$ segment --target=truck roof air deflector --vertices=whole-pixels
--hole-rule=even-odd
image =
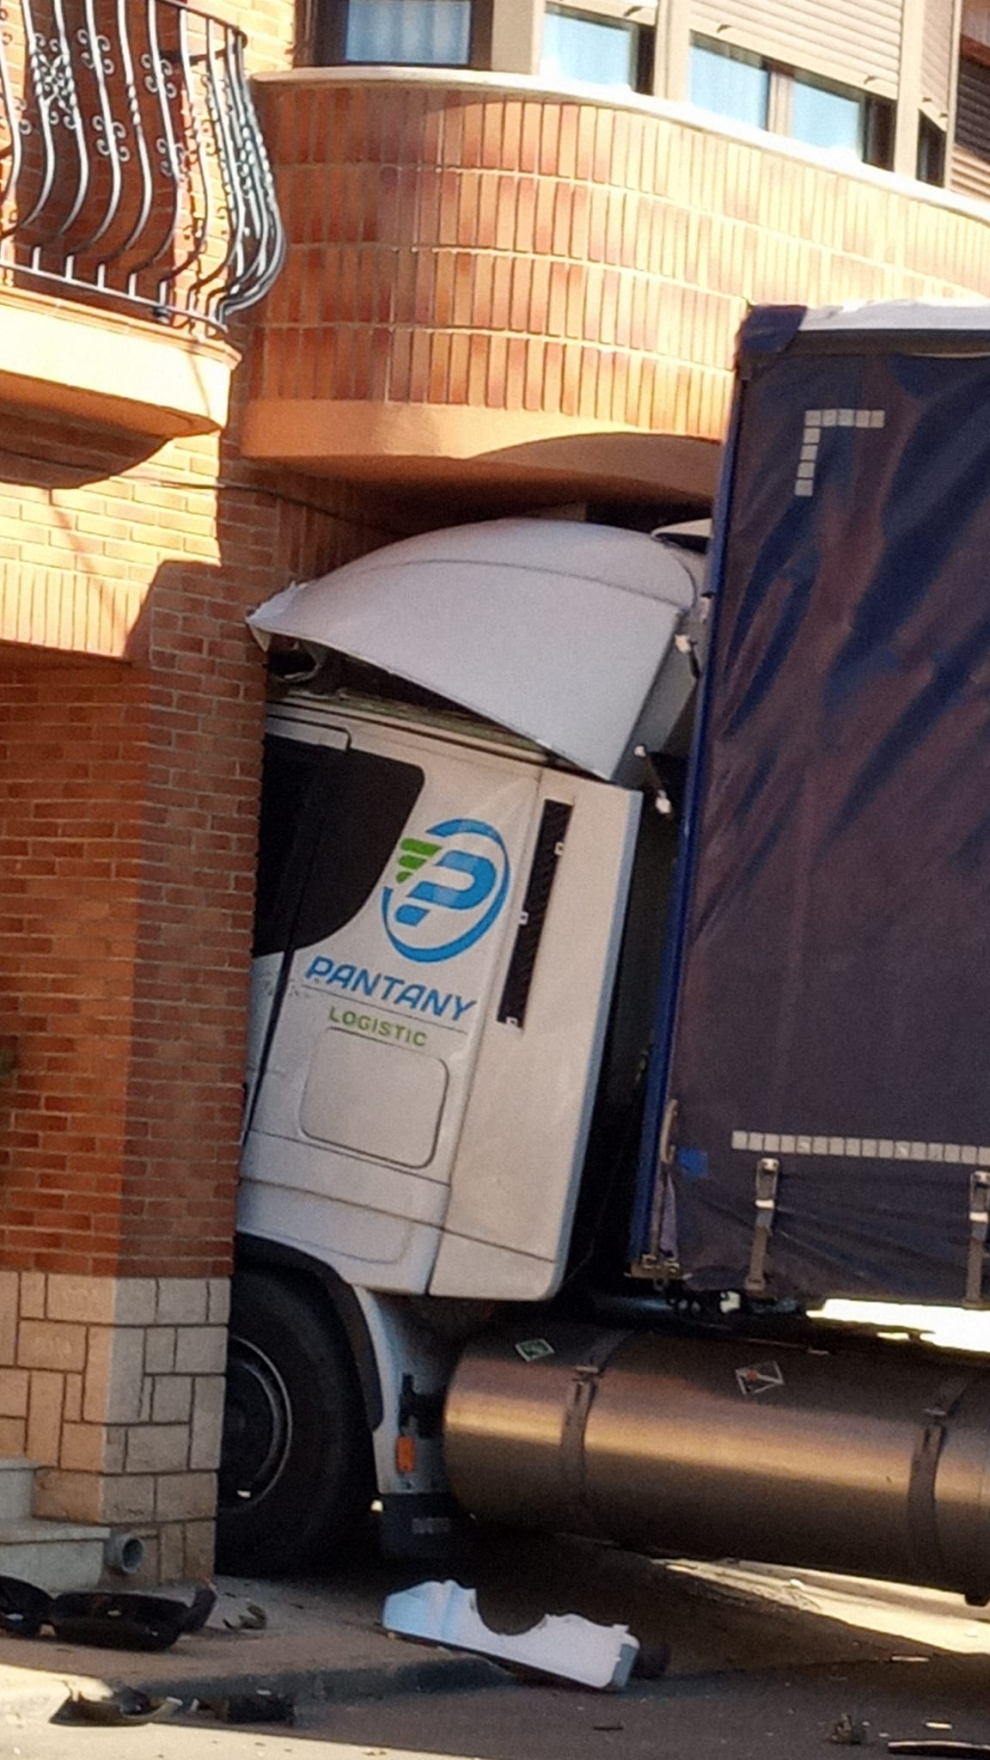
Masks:
[[[430,533],[381,549],[312,582],[290,587],[261,606],[248,620],[262,646],[277,635],[328,648],[388,671],[534,741],[591,773],[611,780],[627,752],[643,707],[682,620],[695,606],[703,560],[632,531],[554,520],[506,519]]]

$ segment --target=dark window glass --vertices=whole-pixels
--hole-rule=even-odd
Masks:
[[[426,66],[469,66],[480,45],[471,42],[477,25],[473,0],[338,0],[322,0],[317,9],[313,56],[318,64],[358,64]]]
[[[405,65],[466,65],[470,54],[470,0],[348,0],[344,58],[349,62],[382,63]]]
[[[642,25],[637,28],[637,52],[636,89],[640,94],[651,95],[654,89],[654,70],[656,55],[656,32],[653,26]]]
[[[420,794],[424,773],[416,766],[365,752],[317,746],[272,735],[266,741],[260,829],[254,954],[258,956],[313,945],[338,931],[361,910],[378,881]]]
[[[691,44],[689,97],[692,104],[717,116],[759,128],[767,127],[769,95],[769,70],[758,57],[739,51],[729,51],[704,41],[696,40]]]
[[[865,137],[864,157],[869,164],[880,168],[889,169],[893,164],[895,105],[887,100],[870,96],[866,100]]]
[[[946,156],[946,136],[944,131],[926,115],[922,114],[919,119],[917,174],[919,180],[935,185],[943,185],[945,178]]]

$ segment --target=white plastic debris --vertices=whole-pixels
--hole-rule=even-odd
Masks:
[[[603,1626],[578,1615],[548,1615],[526,1632],[500,1634],[489,1629],[478,1612],[475,1591],[451,1581],[427,1582],[387,1596],[381,1619],[386,1630],[404,1637],[431,1642],[523,1666],[598,1689],[625,1687],[640,1646],[626,1625]]]

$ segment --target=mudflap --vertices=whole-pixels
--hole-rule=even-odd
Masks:
[[[445,1493],[386,1494],[382,1499],[381,1546],[385,1558],[443,1562],[463,1554],[472,1542],[473,1525],[451,1496]]]

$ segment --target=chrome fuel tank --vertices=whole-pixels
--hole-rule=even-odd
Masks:
[[[451,1383],[446,1410],[446,1457],[453,1491],[465,1508],[484,1519],[604,1536],[634,1549],[711,1557],[728,1556],[894,1578],[962,1592],[977,1601],[990,1597],[990,1369],[979,1358],[961,1359],[899,1345],[803,1347],[550,1325],[535,1339],[505,1334],[478,1342],[462,1358]]]

